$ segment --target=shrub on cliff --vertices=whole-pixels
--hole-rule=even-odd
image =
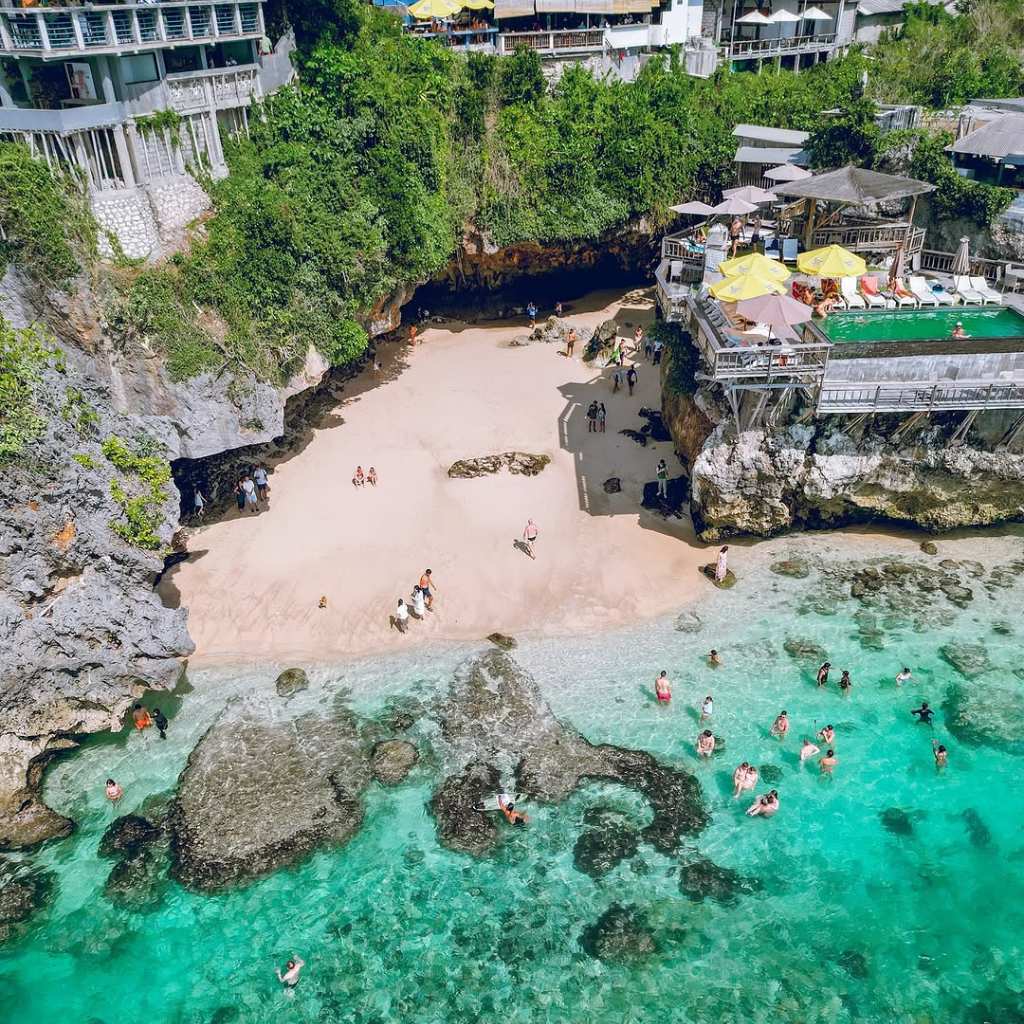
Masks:
[[[46,424],[45,413],[38,400],[38,390],[42,381],[43,371],[49,366],[63,368],[63,355],[34,327],[15,329],[0,317],[0,466],[18,457],[42,434]]]

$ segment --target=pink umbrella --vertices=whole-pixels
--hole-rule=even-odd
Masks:
[[[759,323],[764,323],[777,331],[809,321],[812,317],[812,308],[786,294],[775,294],[739,301],[736,306],[736,312],[749,320]]]

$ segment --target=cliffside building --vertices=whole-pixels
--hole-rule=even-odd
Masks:
[[[226,173],[223,139],[246,129],[250,103],[292,77],[288,39],[272,48],[266,36],[261,1],[183,2],[52,5],[0,0],[0,139],[25,143],[40,160],[76,171],[88,192],[107,252],[118,246],[130,257],[150,256],[205,207],[207,198],[188,171],[201,169],[217,177]]]

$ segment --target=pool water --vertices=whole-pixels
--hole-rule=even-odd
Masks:
[[[706,594],[680,617],[594,637],[523,642],[514,656],[534,676],[555,713],[594,741],[639,747],[697,774],[712,820],[672,858],[645,846],[598,881],[574,868],[573,849],[588,808],[609,807],[642,824],[649,811],[632,790],[590,784],[559,806],[531,806],[531,825],[508,835],[495,856],[478,861],[440,847],[426,805],[437,779],[428,757],[402,787],[370,791],[364,826],[352,842],[240,889],[205,897],[172,885],[158,907],[145,914],[114,907],[101,892],[111,863],[97,856],[97,841],[114,814],[102,798],[102,781],[111,773],[126,786],[123,814],[173,785],[193,745],[230,698],[256,692],[272,706],[276,665],[197,674],[165,741],[132,734],[125,743],[94,742],[54,765],[47,776],[46,799],[81,822],[73,839],[46,847],[39,859],[58,876],[59,895],[24,938],[0,950],[0,1021],[9,1022],[240,1024],[287,1021],[426,1024],[511,1022],[791,1024],[1007,1024],[1024,1019],[1024,835],[1024,792],[1018,748],[963,744],[948,732],[940,712],[933,732],[908,714],[924,698],[937,708],[953,684],[988,695],[1019,690],[1021,584],[972,582],[973,600],[960,609],[939,596],[926,616],[874,612],[811,575],[803,580],[774,574],[746,549],[733,549],[738,586]],[[429,650],[315,671],[295,713],[346,701],[357,712],[378,715],[389,701],[411,695],[426,701],[445,690],[455,669],[476,647]],[[648,927],[655,951],[625,962],[595,960],[579,944],[583,931],[615,903],[635,908]],[[759,888],[730,904],[692,901],[680,891],[679,861],[702,856],[757,880]],[[749,819],[731,798],[730,772],[743,759],[777,768],[782,808],[772,820]],[[796,661],[782,646],[793,638],[815,640],[856,684],[849,699],[814,686],[814,663]],[[831,780],[797,761],[798,740],[828,722],[835,724],[840,764]],[[725,755],[699,765],[693,754],[697,707],[707,692],[715,696],[714,728],[729,746]],[[940,656],[940,645],[984,642],[992,667],[969,681]],[[283,995],[273,970],[295,951],[308,963],[292,999]],[[837,564],[841,543],[799,538],[786,551]],[[651,682],[661,667],[674,679],[673,702],[666,709],[652,701]],[[794,725],[784,745],[768,736],[767,727],[784,706]],[[990,565],[1020,556],[1020,541],[1000,541],[988,549]],[[932,736],[951,748],[950,766],[940,774],[932,763]],[[913,681],[898,691],[892,679],[904,663],[913,668]],[[1011,701],[1007,727],[1019,741],[1023,725]],[[703,656],[714,645],[725,665],[711,669]]]
[[[965,333],[975,339],[1008,338],[1024,338],[1024,317],[1014,309],[1002,307],[959,307],[953,308],[911,310],[907,309],[869,312],[839,312],[830,314],[820,325],[830,340],[839,343],[849,341],[894,341],[940,339],[949,338],[958,322],[962,323]]]

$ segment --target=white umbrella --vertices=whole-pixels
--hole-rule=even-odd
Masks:
[[[728,197],[712,209],[713,214],[720,214],[739,215],[748,214],[757,210],[757,205],[738,197]]]
[[[950,273],[955,276],[969,276],[970,271],[969,238],[966,236],[962,236],[952,264]]]
[[[739,24],[746,24],[767,25],[772,24],[772,21],[758,10],[755,10],[735,20]]]
[[[812,317],[812,309],[806,305],[785,294],[772,294],[758,297],[737,302],[736,309],[740,315],[757,323],[764,323],[775,329],[776,333],[781,333],[785,328],[809,321]]]
[[[686,203],[670,207],[670,210],[678,214],[697,215],[709,215],[713,213],[713,209],[710,205],[700,201],[691,201]]]
[[[773,23],[777,24],[784,23],[798,23],[801,19],[799,15],[786,10],[779,10],[771,15],[769,20]]]
[[[815,21],[831,21],[833,17],[817,7],[809,7],[802,12],[802,16],[804,20]]]
[[[777,201],[778,196],[774,193],[753,185],[748,185],[723,191],[723,196],[727,198],[739,198],[756,205]]]
[[[764,172],[764,177],[770,180],[783,182],[787,182],[799,180],[812,176],[811,172],[790,163],[785,163],[768,170]]]

